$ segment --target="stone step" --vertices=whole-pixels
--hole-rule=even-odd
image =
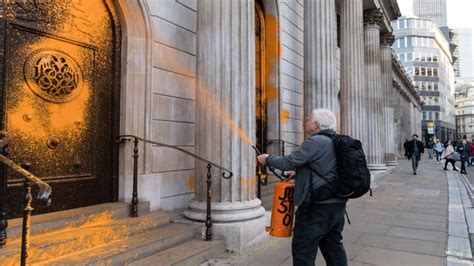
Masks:
[[[120,202],[116,202],[114,203],[108,203],[72,209],[50,213],[31,216],[31,234],[59,230],[68,227],[77,227],[99,217],[109,216],[112,218],[130,217],[130,203]],[[21,236],[22,228],[22,218],[15,218],[8,221],[7,235],[9,239]],[[150,206],[149,202],[139,202],[139,216],[150,212]]]
[[[45,233],[33,234],[30,240],[29,261],[35,263],[67,255],[107,244],[111,242],[129,239],[135,235],[155,229],[160,226],[169,224],[169,215],[162,211],[156,211],[137,217],[129,217],[115,220],[106,214],[102,216],[97,216],[93,219],[77,227],[71,227]],[[5,247],[0,250],[0,260],[9,263],[20,262],[21,238],[17,238],[9,241]]]
[[[130,238],[117,241],[112,241],[107,244],[58,258],[40,262],[38,265],[124,265],[127,261],[131,261],[141,259],[172,247],[184,242],[194,239],[199,235],[201,230],[200,226],[185,224],[174,224],[172,223],[153,230],[138,234]],[[155,265],[161,265],[159,263]]]
[[[142,259],[127,263],[128,266],[159,265],[163,266],[168,265],[187,265],[191,266],[198,265],[225,252],[225,240],[204,241],[200,239],[195,239],[181,244],[158,253]]]

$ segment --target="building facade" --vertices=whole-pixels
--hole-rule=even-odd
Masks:
[[[434,21],[439,27],[447,27],[447,0],[413,0],[413,9],[414,15],[420,18],[430,19]]]
[[[434,137],[442,140],[453,139],[455,134],[454,91],[454,72],[452,64],[452,59],[450,51],[450,46],[440,29],[432,20],[416,18],[402,17],[392,23],[396,40],[393,47],[398,57],[413,81],[420,91],[420,95],[423,101],[423,116],[421,121],[423,132],[423,140],[427,142],[429,138]]]
[[[456,76],[456,80],[470,80],[474,79],[473,56],[472,29],[455,29],[457,37],[457,59],[455,64],[459,70]]]
[[[403,141],[414,133],[420,134],[421,100],[412,82],[392,53],[393,36],[390,22],[401,15],[396,2],[389,0],[323,0],[319,1],[253,0],[220,1],[216,0],[153,0],[75,1],[49,1],[42,4],[17,1],[5,7],[0,30],[5,32],[0,41],[0,60],[0,70],[5,71],[0,80],[5,108],[3,127],[11,134],[10,157],[53,185],[54,194],[64,201],[53,198],[52,206],[38,211],[49,212],[113,201],[132,201],[134,165],[138,166],[138,201],[149,201],[152,210],[161,209],[169,211],[184,210],[184,216],[191,221],[205,222],[208,176],[212,182],[212,214],[214,235],[226,238],[228,250],[238,250],[254,243],[263,233],[268,220],[257,194],[257,176],[255,154],[251,144],[268,153],[279,153],[282,143],[301,143],[304,139],[304,118],[313,108],[327,108],[336,113],[340,132],[362,140],[371,170],[383,170],[396,163]],[[17,175],[2,176],[6,187],[6,216],[16,216],[19,183]],[[131,135],[159,143],[154,145],[130,141],[116,143],[118,135]],[[67,61],[69,67],[51,77],[50,64],[63,66]],[[232,178],[223,178],[220,166],[233,172]],[[214,164],[209,170],[207,160]]]
[[[470,140],[474,140],[474,81],[469,81],[459,81],[456,85],[456,99],[455,103],[456,111],[456,118],[457,134],[458,138],[466,138]]]

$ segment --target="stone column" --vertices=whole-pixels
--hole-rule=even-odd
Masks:
[[[379,9],[374,9],[364,13],[365,64],[366,70],[367,92],[366,97],[367,106],[368,136],[370,141],[367,152],[368,166],[370,170],[383,170],[387,168],[384,162],[384,144],[382,140],[385,136],[385,130],[383,127],[383,111],[381,61],[380,46],[380,31],[383,20],[383,12]]]
[[[366,105],[363,101],[363,97],[366,93],[365,84],[364,51],[363,18],[363,0],[345,0],[341,2],[341,69],[341,130],[343,134],[346,134],[361,141],[366,152],[367,150],[368,135],[367,134]]]
[[[255,142],[255,61],[254,0],[231,1],[199,0],[197,6],[198,11],[197,54],[198,81],[196,93],[196,153],[200,156],[233,171],[233,177],[227,180],[222,178],[221,173],[214,167],[212,173],[212,216],[214,237],[226,237],[228,250],[240,250],[253,240],[255,236],[264,232],[265,220],[263,216],[265,211],[256,195],[256,162],[255,153],[250,145]],[[189,208],[184,213],[185,217],[193,220],[204,221],[206,217],[206,201],[207,197],[206,184],[206,163],[196,160],[195,169],[196,184],[195,197],[189,204]]]
[[[316,108],[325,108],[330,110],[337,114],[339,113],[337,101],[338,101],[338,92],[336,84],[336,61],[337,33],[335,0],[304,0],[305,19],[304,32],[305,36],[304,57],[305,106],[305,114],[309,113]]]
[[[383,141],[385,145],[384,158],[385,164],[389,166],[394,166],[398,165],[395,150],[395,143],[396,137],[395,132],[394,109],[393,84],[392,79],[392,49],[391,47],[394,41],[393,33],[387,33],[381,36],[381,61],[382,83],[382,89],[383,95],[382,95],[384,106],[384,118],[383,127],[385,130],[385,135]]]
[[[406,139],[411,140],[412,133],[411,112],[409,98],[407,95],[404,95],[403,100],[404,120],[405,118],[404,125],[404,135]]]
[[[400,86],[395,80],[392,80],[392,86],[393,90],[392,92],[394,119],[395,124],[394,128],[395,136],[395,150],[396,158],[401,158],[399,157],[403,155],[403,150],[401,144],[403,143],[404,139],[401,133],[401,110],[400,106],[401,102],[400,100],[401,96],[399,92]]]

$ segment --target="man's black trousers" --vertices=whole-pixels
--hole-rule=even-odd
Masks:
[[[344,223],[345,203],[317,204],[305,202],[297,209],[294,229],[293,234],[292,244],[293,266],[315,265],[317,249],[319,247],[328,266],[347,266],[347,256],[342,241],[342,234]]]

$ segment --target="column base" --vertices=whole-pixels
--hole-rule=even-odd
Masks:
[[[239,202],[212,202],[211,209],[212,221],[217,223],[220,222],[226,223],[227,222],[238,222],[257,218],[263,216],[265,213],[265,209],[261,205],[261,201],[258,199],[252,199],[254,200]],[[194,200],[189,202],[189,208],[184,211],[184,216],[188,219],[198,221],[206,221],[206,211],[207,203]]]
[[[268,232],[265,231],[266,226],[270,225],[271,216],[271,212],[265,212],[263,216],[253,219],[237,222],[219,223],[213,221],[212,229],[213,240],[218,239],[224,239],[226,243],[226,250],[234,252],[239,252],[249,247],[269,239],[271,237]],[[177,223],[201,225],[201,238],[205,239],[206,228],[205,224],[202,222],[193,221],[188,219],[179,219],[172,222]]]
[[[367,166],[369,170],[374,171],[382,170],[386,170],[387,168],[386,164],[368,164]]]
[[[234,252],[238,252],[242,251],[247,248],[270,238],[271,237],[268,232],[264,228],[270,224],[271,212],[266,212],[263,216],[253,219],[245,221],[228,223],[214,223],[212,227],[213,234],[216,239],[225,239],[226,243],[226,250]],[[203,233],[205,236],[205,225],[203,228]]]
[[[398,166],[398,161],[394,160],[392,162],[392,160],[390,161],[385,161],[386,166]]]

